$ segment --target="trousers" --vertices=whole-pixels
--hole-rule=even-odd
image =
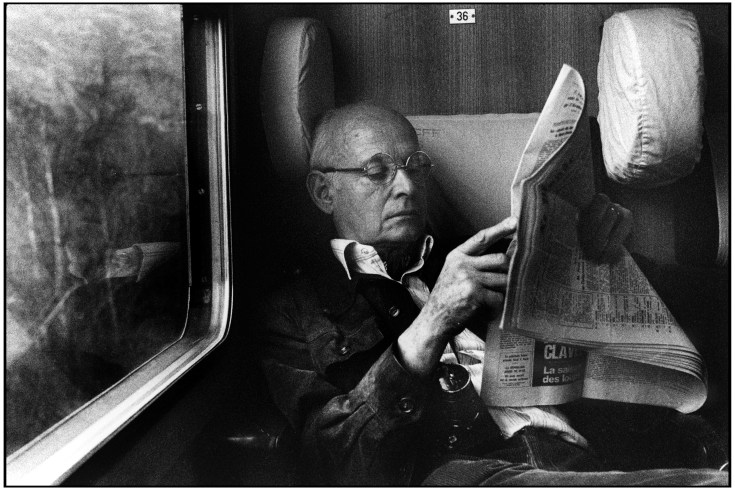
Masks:
[[[545,431],[528,427],[511,438],[505,446],[482,456],[450,455],[423,480],[422,485],[429,486],[725,486],[729,485],[729,471],[701,468],[648,469],[636,471],[607,471],[602,462],[594,452],[569,443]]]

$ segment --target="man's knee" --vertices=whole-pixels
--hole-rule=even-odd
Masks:
[[[524,463],[512,463],[495,459],[460,459],[447,462],[433,471],[421,484],[428,486],[609,486],[729,486],[729,473],[710,469],[663,469],[628,472],[613,471],[603,472],[553,471],[539,469]]]
[[[421,484],[427,486],[487,486],[502,485],[504,481],[509,481],[531,471],[541,471],[526,463],[513,463],[496,459],[456,459],[441,465],[431,472]]]

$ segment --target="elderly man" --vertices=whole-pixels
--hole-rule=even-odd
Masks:
[[[436,405],[434,373],[449,341],[466,327],[484,323],[501,314],[509,262],[501,246],[504,238],[513,235],[517,224],[510,218],[481,231],[446,254],[427,232],[427,179],[432,160],[420,150],[415,131],[409,122],[394,110],[358,103],[326,113],[315,129],[307,189],[318,208],[332,217],[336,235],[326,256],[263,305],[263,364],[274,401],[301,437],[300,469],[311,484],[383,485],[408,484],[507,485],[726,484],[728,474],[705,470],[652,470],[628,473],[591,471],[603,469],[581,436],[569,426],[561,413],[546,412],[545,422],[533,423],[506,441],[498,439],[493,423],[477,424],[473,429],[481,442],[466,451],[452,451],[438,455],[431,439],[437,420],[429,414]],[[620,221],[599,211],[611,207],[605,197],[598,197],[588,214],[600,224],[588,247],[590,253],[604,256],[614,253],[630,230],[630,212],[619,207]]]

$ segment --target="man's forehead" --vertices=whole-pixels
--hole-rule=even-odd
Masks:
[[[411,148],[416,145],[417,139],[415,131],[408,121],[389,113],[375,117],[357,117],[346,121],[341,127],[340,141],[343,151],[348,154],[360,153],[374,151],[401,151],[404,147]]]

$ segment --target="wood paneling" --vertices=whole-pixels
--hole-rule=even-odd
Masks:
[[[437,4],[335,4],[306,6],[302,11],[306,15],[320,19],[329,27],[333,40],[337,101],[343,103],[359,100],[371,100],[389,105],[407,114],[436,114],[528,112],[540,111],[562,64],[567,63],[579,70],[587,84],[589,113],[596,116],[598,106],[596,74],[601,27],[605,20],[616,11],[649,7],[644,4],[506,4],[445,5]],[[710,64],[720,63],[725,55],[729,61],[729,24],[729,4],[692,5],[674,5],[691,10],[698,18],[705,39],[711,46]],[[729,93],[729,71],[710,69],[711,86],[715,89],[709,99],[723,100],[723,92]],[[477,24],[449,25],[448,8],[476,8]]]
[[[253,228],[272,232],[275,239],[264,243],[279,243],[276,223],[284,222],[277,209],[289,216],[289,209],[300,208],[272,191],[274,187],[260,118],[258,81],[265,37],[270,21],[282,16],[306,16],[320,19],[328,27],[333,44],[336,99],[338,104],[370,99],[391,106],[406,114],[438,114],[523,113],[540,111],[563,63],[567,63],[579,70],[586,82],[589,115],[594,116],[598,113],[597,67],[602,24],[616,11],[669,6],[690,10],[697,18],[703,39],[707,88],[706,111],[711,112],[729,112],[730,69],[729,4],[467,4],[458,5],[425,4],[244,4],[233,6],[234,74],[238,121],[234,126],[236,134],[233,155],[237,156],[232,167],[232,178],[242,192],[233,198],[233,217],[255,221]],[[449,8],[474,8],[477,16],[475,25],[450,25],[448,19]],[[257,255],[265,257],[289,256],[273,246],[264,246]],[[234,242],[251,244],[246,232],[236,227],[233,237]],[[251,216],[246,209],[267,208],[269,213]]]

